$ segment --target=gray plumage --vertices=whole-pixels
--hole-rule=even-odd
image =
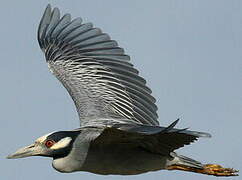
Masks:
[[[129,56],[125,55],[123,49],[119,47],[116,41],[110,39],[110,37],[99,29],[94,27],[91,23],[83,24],[81,18],[71,20],[70,15],[66,14],[61,19],[59,10],[55,7],[52,12],[50,6],[48,6],[40,23],[38,33],[38,40],[41,48],[44,52],[50,69],[53,73],[62,83],[66,88],[74,101],[83,127],[85,124],[92,125],[92,121],[103,118],[124,119],[128,119],[136,123],[151,125],[158,125],[155,100],[151,95],[151,91],[146,85],[144,79],[138,76],[138,72],[129,61]]]
[[[81,18],[77,18],[72,20],[70,14],[66,14],[61,17],[58,7],[51,10],[50,4],[48,5],[40,22],[38,30],[38,40],[40,47],[44,53],[50,70],[65,87],[74,101],[80,120],[81,128],[71,131],[57,132],[46,135],[40,138],[32,145],[18,151],[14,154],[9,156],[9,158],[16,158],[36,155],[53,157],[53,167],[60,172],[87,171],[100,174],[138,174],[150,171],[164,169],[170,165],[178,164],[196,168],[203,168],[203,165],[199,162],[183,156],[177,155],[174,150],[189,144],[201,137],[211,137],[206,133],[174,128],[178,121],[178,119],[168,127],[160,127],[158,122],[157,107],[155,104],[155,99],[151,94],[151,90],[146,86],[146,82],[143,78],[139,76],[138,72],[130,62],[130,57],[124,53],[123,49],[119,47],[117,42],[113,40],[99,29],[94,27],[91,23],[83,23]]]
[[[96,149],[96,146],[103,146],[103,150],[107,146],[121,144],[127,143],[131,147],[140,147],[152,153],[156,153],[166,156],[170,156],[170,152],[192,142],[201,136],[208,136],[208,134],[176,129],[173,128],[178,121],[177,121],[170,127],[166,128],[158,127],[159,123],[157,120],[158,116],[154,98],[151,94],[151,90],[146,85],[146,81],[138,75],[138,71],[133,66],[130,62],[129,56],[125,54],[123,49],[119,47],[117,42],[110,39],[109,35],[105,34],[98,28],[94,28],[91,23],[82,23],[82,18],[77,18],[72,21],[69,14],[64,15],[61,19],[59,10],[55,7],[52,12],[49,5],[45,11],[40,23],[38,33],[38,40],[41,48],[45,54],[47,62],[51,71],[61,82],[68,91],[74,102],[80,118],[82,128],[91,126],[96,128],[85,132],[89,139],[92,143],[92,147],[89,152],[91,155],[92,149]],[[80,152],[75,152],[75,156],[79,156],[82,160],[87,156],[80,157]],[[80,146],[81,140],[78,140],[73,146]],[[117,154],[125,149],[118,147]],[[101,170],[96,170],[96,173],[101,173]],[[84,138],[82,133],[80,139]],[[96,165],[92,163],[92,168]],[[100,153],[97,157],[102,156]],[[105,174],[110,172],[102,172]]]

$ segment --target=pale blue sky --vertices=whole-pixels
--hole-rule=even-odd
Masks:
[[[93,22],[95,26],[100,28],[118,42],[131,57],[132,61],[147,81],[157,99],[157,104],[159,108],[159,121],[164,127],[179,117],[181,120],[178,127],[182,128],[189,127],[193,130],[205,131],[211,133],[213,137],[209,139],[202,139],[194,144],[183,148],[177,151],[205,163],[216,163],[242,170],[242,106],[241,102],[242,82],[242,1],[236,0],[184,0],[155,0],[157,1],[125,0],[120,1],[108,0],[103,1],[97,0],[55,0],[51,1],[45,0],[40,1],[28,0],[17,1],[11,0],[1,2],[0,13],[1,24],[0,33],[1,40],[0,47],[1,51],[0,56],[1,64],[0,69],[1,93],[0,97],[1,119],[2,124],[0,133],[1,141],[0,163],[1,173],[0,178],[6,180],[41,180],[45,179],[62,180],[67,179],[71,180],[84,179],[96,180],[117,179],[143,180],[147,179],[184,180],[192,179],[201,180],[211,180],[215,177],[175,171],[159,171],[133,176],[102,176],[84,172],[80,172],[69,174],[63,174],[56,171],[51,167],[51,158],[35,157],[16,160],[8,160],[4,157],[22,146],[32,143],[36,138],[52,131],[69,130],[79,127],[79,123],[73,102],[63,87],[49,72],[43,55],[39,48],[36,37],[37,27],[45,7],[49,3],[60,8],[61,12],[71,13],[73,17],[82,17],[85,22]]]

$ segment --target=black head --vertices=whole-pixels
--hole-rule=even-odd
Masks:
[[[18,151],[13,154],[8,156],[8,158],[19,158],[33,156],[41,156],[52,157],[55,159],[67,156],[70,152],[73,146],[73,144],[77,137],[81,132],[80,130],[76,130],[72,131],[61,131],[48,134],[37,139],[34,144],[32,144],[29,146],[19,149]]]
[[[47,156],[49,157],[53,157],[54,159],[61,158],[67,156],[70,152],[73,146],[73,143],[78,135],[80,134],[80,131],[58,131],[60,132],[55,132],[47,136],[45,142],[44,141],[46,148],[47,148],[51,150],[48,154]]]

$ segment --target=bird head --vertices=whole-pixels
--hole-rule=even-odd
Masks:
[[[51,157],[55,158],[64,157],[69,154],[72,148],[72,145],[74,141],[80,132],[81,131],[60,131],[58,132],[50,133],[39,138],[32,144],[28,146],[21,148],[14,153],[6,157],[9,159],[14,159],[27,157],[32,156],[42,156]]]

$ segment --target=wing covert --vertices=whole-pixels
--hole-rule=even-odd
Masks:
[[[138,75],[138,72],[129,61],[129,56],[124,54],[124,50],[118,46],[117,42],[110,39],[109,35],[105,34],[98,28],[94,28],[91,23],[82,23],[82,19],[78,18],[71,20],[70,14],[66,14],[61,17],[58,7],[51,10],[50,4],[48,5],[40,22],[38,30],[38,40],[40,47],[45,54],[46,60],[51,71],[61,82],[67,90],[75,103],[82,125],[87,124],[93,119],[103,119],[107,118],[120,119],[129,119],[136,123],[151,125],[158,125],[157,117],[157,108],[155,104],[155,98],[151,95],[151,91],[146,85],[146,81]]]

